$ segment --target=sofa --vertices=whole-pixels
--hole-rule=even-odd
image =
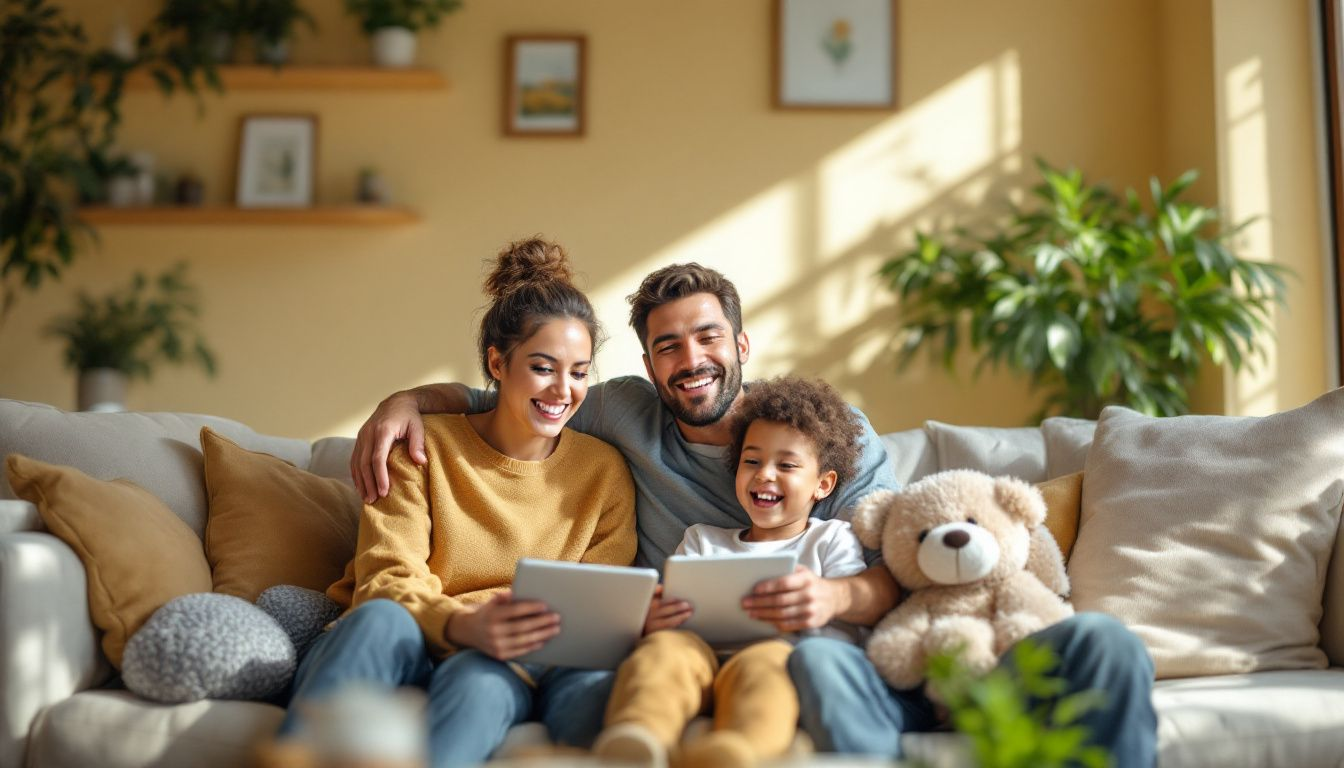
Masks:
[[[210,700],[171,705],[148,702],[119,686],[90,613],[89,587],[81,558],[63,540],[45,529],[35,507],[23,502],[0,502],[0,766],[231,766],[248,764],[257,745],[271,737],[283,714],[278,706],[254,701]],[[1260,665],[1228,652],[1216,653],[1205,667],[1186,668],[1165,648],[1162,634],[1144,634],[1160,664],[1155,690],[1160,766],[1344,766],[1344,563],[1335,537],[1344,482],[1323,485],[1334,497],[1333,525],[1315,524],[1312,542],[1326,538],[1326,553],[1305,561],[1322,587],[1304,598],[1313,636],[1305,657],[1276,661],[1278,648],[1259,649]],[[98,479],[127,478],[155,495],[197,536],[204,535],[209,512],[200,441],[202,426],[245,449],[278,457],[299,470],[347,483],[351,439],[326,438],[313,442],[262,435],[241,424],[217,417],[166,413],[69,413],[41,404],[0,399],[0,457],[15,453],[45,462],[73,466]],[[1038,482],[1080,474],[1081,510],[1070,568],[1076,591],[1107,576],[1123,580],[1125,573],[1089,573],[1075,564],[1086,550],[1095,561],[1110,556],[1161,556],[1141,547],[1113,545],[1096,537],[1139,518],[1138,513],[1105,517],[1107,468],[1097,462],[1103,447],[1116,465],[1130,457],[1159,456],[1164,448],[1151,432],[1138,435],[1138,449],[1113,430],[1099,449],[1103,430],[1090,420],[1048,419],[1040,427],[1006,428],[967,427],[938,423],[882,436],[898,476],[904,483],[943,469],[972,468]],[[1300,417],[1344,433],[1344,395],[1330,393],[1328,407]],[[904,740],[909,753],[927,754],[939,737],[911,734]],[[1199,608],[1172,594],[1170,609],[1200,615]],[[1111,479],[1122,486],[1111,495],[1144,485],[1121,473]],[[536,739],[536,727],[521,726],[510,740]],[[1274,598],[1273,581],[1259,581],[1247,587]],[[0,475],[0,499],[16,499],[14,488]],[[1265,455],[1265,461],[1299,464],[1299,455]],[[1111,598],[1141,595],[1145,585],[1137,583]],[[1323,439],[1315,447],[1333,460],[1334,443]],[[1247,562],[1227,562],[1224,569],[1254,571]],[[1245,426],[1251,422],[1223,418],[1215,426]],[[1267,574],[1287,573],[1280,557]],[[1293,541],[1276,535],[1267,538],[1291,549]],[[1140,466],[1135,471],[1158,478],[1162,472]],[[1300,430],[1297,422],[1281,424],[1279,432]],[[1116,602],[1117,616],[1137,608]],[[1265,451],[1284,451],[1284,445],[1268,444]],[[1200,467],[1181,471],[1198,479]],[[1286,472],[1296,487],[1307,484]]]

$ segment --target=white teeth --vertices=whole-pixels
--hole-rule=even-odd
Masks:
[[[766,502],[772,502],[780,500],[783,496],[767,493],[756,493],[755,496],[758,500]]]
[[[564,404],[554,405],[550,405],[534,400],[534,404],[538,407],[538,409],[550,415],[559,415],[563,413],[568,406]]]
[[[687,390],[697,389],[708,385],[713,381],[712,377],[703,377],[705,378],[698,379],[688,382],[682,384],[681,387]]]

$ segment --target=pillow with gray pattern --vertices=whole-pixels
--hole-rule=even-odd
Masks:
[[[163,604],[127,642],[122,665],[123,681],[129,690],[147,699],[173,704],[209,698],[250,700],[270,698],[286,691],[298,665],[294,642],[274,617],[241,598],[215,593],[199,593],[180,596]]]
[[[342,611],[340,606],[321,592],[294,585],[276,585],[265,590],[259,596],[255,605],[276,620],[294,644],[298,659],[302,659],[311,644],[329,623],[338,618]]]

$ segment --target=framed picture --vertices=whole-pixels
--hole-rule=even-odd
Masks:
[[[309,114],[252,114],[241,117],[237,157],[236,204],[240,207],[296,207],[311,206],[314,202],[314,185],[317,161],[317,117]]]
[[[896,32],[897,0],[775,0],[773,45],[774,85],[773,101],[777,109],[890,109],[896,107]]]
[[[509,36],[506,41],[506,67],[504,110],[504,134],[514,136],[580,136],[584,134],[585,92],[585,37],[576,35],[559,36]]]

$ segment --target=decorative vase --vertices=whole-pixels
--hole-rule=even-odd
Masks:
[[[80,371],[78,382],[78,409],[82,411],[113,412],[125,410],[125,395],[127,384],[127,376],[123,371],[112,368],[93,368]]]
[[[413,65],[416,49],[416,36],[412,30],[400,27],[385,27],[373,32],[370,39],[373,62],[377,66],[387,68],[405,68]]]

